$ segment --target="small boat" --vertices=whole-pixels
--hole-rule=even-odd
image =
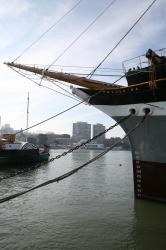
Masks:
[[[92,105],[118,122],[123,118],[126,118],[129,114],[132,115],[129,119],[120,124],[128,136],[131,146],[133,166],[134,186],[135,197],[139,199],[148,199],[158,201],[166,202],[166,136],[165,136],[166,120],[166,48],[155,51],[149,49],[146,54],[123,62],[124,74],[128,83],[128,86],[118,85],[114,83],[105,82],[70,74],[60,72],[45,70],[42,68],[35,67],[12,63],[8,63],[7,65],[43,76],[44,75],[49,78],[59,80],[77,85],[78,87],[72,88],[72,93],[88,104]],[[132,129],[137,127],[141,123],[140,127],[131,133]]]
[[[91,143],[87,143],[89,144],[86,144],[84,148],[86,149],[95,150],[103,150],[104,148],[104,144]]]
[[[15,140],[15,134],[3,134],[2,139],[0,139],[0,166],[7,165],[7,164],[12,165],[24,164],[24,165],[38,162],[47,161],[49,157],[48,147],[44,146],[37,147],[37,146],[33,144],[28,142],[24,142]]]

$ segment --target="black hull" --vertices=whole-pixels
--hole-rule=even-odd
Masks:
[[[135,111],[135,115],[128,120],[122,123],[121,126],[124,130],[127,133],[137,125],[142,119],[145,114],[145,110],[149,110],[149,113],[143,124],[132,133],[129,137],[129,139],[131,146],[133,162],[134,187],[135,197],[141,199],[147,199],[166,202],[166,124],[166,79],[160,79],[155,82],[155,85],[147,83],[116,89],[101,91],[97,95],[95,90],[78,89],[78,97],[79,95],[79,90],[87,94],[86,99],[89,95],[89,103],[108,115],[117,121],[130,114],[131,109]]]
[[[133,163],[134,183],[135,197],[141,199],[148,199],[157,201],[166,202],[166,163],[150,162],[142,161],[138,160],[134,160]]]
[[[153,115],[147,117],[143,123],[133,132],[129,135],[129,139],[131,146],[133,162],[133,169],[134,189],[135,197],[141,199],[147,199],[159,201],[166,202],[166,140],[165,132],[166,122],[166,116],[151,116]],[[143,117],[134,116],[125,121],[121,125],[125,132],[127,133],[141,121]],[[116,121],[121,119],[121,117],[114,117]]]
[[[49,153],[47,152],[39,153],[38,149],[30,149],[26,150],[0,150],[0,167],[2,167],[5,165],[16,166],[16,165],[21,167],[21,166],[23,167],[30,164],[43,161],[47,161],[49,157]]]
[[[148,84],[139,85],[135,85],[125,88],[126,87],[117,89],[100,91],[100,93],[96,95],[95,94],[99,91],[85,89],[79,89],[84,92],[88,95],[91,96],[89,103],[92,105],[117,105],[136,104],[141,103],[158,102],[165,101],[166,99],[166,80],[156,81],[157,87],[158,88],[155,88],[147,83]]]

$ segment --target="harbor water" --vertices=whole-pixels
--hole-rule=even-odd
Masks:
[[[75,174],[58,183],[54,183],[18,197],[10,201],[0,204],[0,249],[5,250],[48,250],[52,249],[63,250],[134,250],[166,250],[166,204],[158,203],[142,200],[135,200],[133,190],[133,182],[132,159],[130,151],[112,151],[103,156],[103,157],[87,166]],[[102,151],[84,150],[79,150],[30,172],[4,180],[0,182],[0,190],[1,198],[33,187],[41,183],[54,178],[81,165],[101,152]],[[0,176],[8,175],[12,171],[17,171],[14,169],[0,170]],[[62,150],[51,150],[51,156],[55,156],[62,153]]]

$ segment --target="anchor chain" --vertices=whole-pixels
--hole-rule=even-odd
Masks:
[[[48,162],[53,161],[53,160],[61,158],[63,156],[65,156],[70,153],[76,150],[77,150],[83,146],[84,146],[90,142],[93,141],[102,135],[106,133],[112,129],[117,126],[121,123],[133,115],[131,114],[127,116],[121,119],[121,120],[117,122],[113,125],[106,129],[102,132],[96,135],[92,138],[87,140],[87,141],[84,142],[79,145],[78,145],[73,148],[68,150],[68,151],[61,153],[63,154],[58,155],[55,157],[51,158]]]
[[[31,170],[35,170],[43,165],[47,164],[48,162],[49,161],[44,161],[44,162],[36,164],[35,166],[31,166],[25,169],[16,170],[18,171],[13,173],[12,173],[3,177],[0,177],[0,182],[5,179],[10,179],[8,178],[14,177],[20,174],[27,173],[25,172],[30,172]]]
[[[31,170],[35,170],[40,167],[47,164],[48,163],[67,155],[67,154],[71,153],[76,150],[77,150],[83,146],[84,146],[90,142],[93,141],[102,135],[106,133],[120,124],[124,121],[128,119],[128,118],[132,116],[132,114],[129,114],[129,115],[121,119],[113,125],[106,129],[102,132],[96,135],[92,138],[84,142],[79,145],[75,146],[75,147],[70,149],[67,151],[63,152],[63,153],[58,155],[55,157],[53,157],[47,161],[45,161],[34,166],[29,167],[29,168],[18,170],[17,172],[9,174],[9,175],[2,177],[0,177],[0,181],[5,180],[3,179],[8,179],[12,177],[14,177],[20,174],[27,173],[25,172],[30,172]]]
[[[58,182],[76,173],[80,170],[101,157],[111,150],[122,141],[139,127],[144,121],[147,115],[146,113],[145,115],[141,120],[141,121],[137,123],[135,127],[134,127],[120,140],[114,144],[109,147],[105,150],[93,158],[82,165],[60,176],[42,183],[29,189],[25,191],[19,192],[12,195],[7,196],[1,199],[0,198],[0,203],[4,203],[5,202],[13,199],[22,195],[30,192],[37,189],[48,185],[52,183]]]

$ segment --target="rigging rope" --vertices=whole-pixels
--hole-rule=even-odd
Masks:
[[[52,119],[72,109],[78,106],[83,103],[87,102],[90,98],[94,97],[99,94],[102,93],[103,90],[101,90],[97,92],[93,94],[93,95],[74,105],[59,113],[44,120],[25,129],[19,131],[15,134],[21,133],[30,129],[39,125]],[[44,85],[40,85],[34,81],[30,79],[28,79],[32,81],[39,86],[43,86]],[[13,70],[22,75],[21,73],[12,68]],[[27,77],[23,75],[24,77],[29,78]],[[119,80],[123,77],[124,76],[122,76]],[[47,88],[46,85],[45,87]]]
[[[65,89],[57,84],[58,83],[62,84],[61,83],[61,82],[54,79],[47,79],[48,81],[59,88],[65,92],[66,92],[72,96],[72,97],[69,98],[71,98],[75,100],[80,101],[78,98],[73,97],[73,96],[70,92]],[[66,96],[70,97],[68,95]],[[63,95],[64,95],[64,94],[63,93]]]
[[[19,131],[15,134],[21,133],[30,129],[37,126],[50,120],[70,110],[78,106],[83,103],[87,102],[90,99],[101,93],[102,93],[103,90],[99,90],[101,91],[98,91],[91,96],[82,101],[81,101],[78,103],[57,114],[46,119],[25,129]],[[38,84],[38,83],[31,79],[27,77],[18,71],[17,71],[11,67],[12,70],[16,71],[16,72],[30,80],[39,86],[41,86],[54,91],[58,93],[62,94],[68,97],[72,98],[73,97],[67,96],[67,95],[54,90],[46,86]],[[122,79],[124,76],[125,78],[125,74],[123,75],[118,79],[111,84],[115,84],[118,81]],[[138,74],[134,72],[133,72],[133,74]],[[73,98],[74,99],[77,101],[78,101],[77,99]],[[138,73],[140,73],[139,71]]]
[[[74,43],[80,39],[80,37],[93,25],[105,12],[118,0],[114,0],[110,2],[106,7],[93,21],[79,34],[72,42],[73,43],[70,43],[64,51],[50,64],[46,70],[47,70],[56,62],[62,57],[69,48],[71,48]]]
[[[102,76],[107,77],[118,77],[122,75],[119,74],[94,74],[94,76],[97,76],[104,77]],[[87,76],[87,73],[79,73],[81,72],[76,73],[72,72],[72,73],[69,72],[68,74],[72,74],[76,75],[80,76],[79,75],[83,76]]]
[[[82,66],[76,65],[78,66],[74,65],[58,65],[60,64],[56,65],[57,64],[51,66],[55,68],[61,68],[59,69],[66,68],[74,68],[75,70],[80,69],[88,70],[92,69],[90,70],[94,69],[94,66]],[[101,67],[100,70],[109,71],[121,71],[124,69],[120,68],[115,68],[105,67]],[[40,64],[26,64],[27,66],[31,66],[40,68],[43,67],[47,68],[50,65]]]
[[[141,15],[137,20],[125,34],[112,49],[104,58],[96,67],[88,76],[90,76],[90,79],[96,71],[103,63],[110,55],[118,46],[125,38],[136,25],[143,17],[146,13],[152,6],[156,1],[157,0],[154,0],[148,7]]]
[[[79,100],[71,95],[73,94],[69,94],[72,96],[67,95],[56,90],[44,85],[42,85],[38,83],[29,77],[22,73],[11,67],[10,66],[11,69],[19,74],[24,77],[31,81],[37,85],[41,87],[46,88],[59,94],[63,95],[76,101],[77,101]],[[69,91],[68,93],[70,93]]]
[[[19,58],[28,50],[35,44],[47,33],[54,27],[65,17],[77,7],[83,0],[78,1],[69,11],[68,11],[57,21],[51,26],[41,35],[31,44],[25,49],[23,50],[21,54],[17,57],[15,59],[13,62],[14,62]]]
[[[103,90],[101,90],[95,93],[91,96],[82,101],[81,101],[78,103],[57,114],[46,119],[42,121],[27,128],[19,131],[15,134],[17,134],[21,133],[35,127],[44,123],[64,113],[80,105],[81,104],[85,103],[90,99],[96,96],[101,93],[102,93]],[[39,86],[41,86],[49,89],[51,88],[41,85],[40,85],[31,79],[23,75],[23,76],[27,78]],[[126,76],[124,75],[122,76],[117,80],[113,82],[113,84],[118,81],[124,77]],[[22,75],[21,73],[12,68],[13,70]],[[63,95],[65,95],[64,93]]]
[[[27,128],[17,132],[17,133],[14,134],[19,134],[20,133],[28,130],[44,123],[62,114],[76,107],[85,102],[86,101],[82,101],[70,107],[65,110],[62,111],[57,114],[50,117],[42,121]]]
[[[58,113],[42,121],[27,128],[19,131],[16,133],[15,134],[15,135],[21,133],[30,129],[37,126],[42,124],[62,114],[78,106],[83,103],[87,102],[88,101],[90,97],[87,98],[82,101],[81,101],[78,103]],[[103,91],[101,90],[97,92],[92,95],[91,97],[94,97]]]
[[[58,182],[76,173],[80,170],[82,169],[91,163],[95,161],[104,155],[111,150],[117,145],[121,142],[141,125],[144,121],[147,115],[145,115],[141,120],[141,121],[137,123],[135,127],[130,130],[123,138],[116,143],[105,150],[104,151],[82,165],[60,176],[53,179],[47,181],[36,186],[25,191],[19,192],[15,194],[11,195],[8,196],[1,199],[0,198],[0,203],[4,203],[5,202],[13,199],[22,195],[30,192],[37,189],[48,185],[52,183]]]

